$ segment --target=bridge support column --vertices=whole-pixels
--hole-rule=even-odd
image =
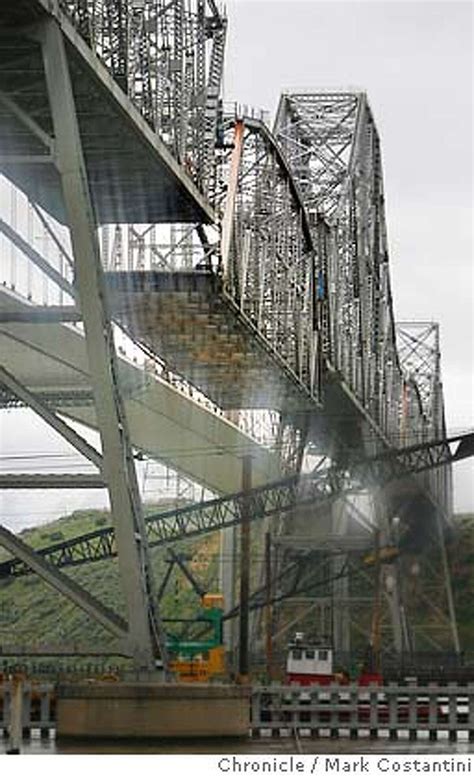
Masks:
[[[350,630],[350,621],[348,608],[349,588],[349,578],[347,574],[343,574],[343,569],[347,561],[347,555],[340,555],[333,559],[332,564],[334,579],[332,584],[333,588],[332,627],[333,646],[336,652],[349,652],[351,647]],[[332,504],[332,522],[334,534],[344,536],[347,532],[349,524],[349,518],[345,498],[339,498]]]
[[[10,718],[10,723],[8,731],[9,735],[9,740],[7,754],[20,754],[21,749],[22,735],[23,703],[23,683],[20,677],[14,677],[11,687]]]
[[[379,568],[381,577],[382,592],[389,609],[389,615],[392,633],[392,640],[394,649],[398,653],[409,649],[409,643],[406,620],[404,614],[399,585],[397,563],[396,559],[391,565],[381,564]],[[374,497],[374,505],[376,525],[380,531],[380,548],[393,543],[392,530],[388,505],[384,490],[379,490]]]
[[[221,541],[220,580],[220,585],[224,600],[225,608],[228,611],[233,610],[238,604],[237,596],[236,575],[238,558],[237,553],[237,526],[232,526],[221,531]],[[229,659],[229,668],[232,673],[236,672],[237,665],[236,664],[238,636],[237,623],[237,618],[232,618],[224,622],[223,633],[225,647],[227,655]]]
[[[166,649],[157,607],[138,487],[125,414],[118,384],[118,371],[110,317],[107,313],[102,266],[90,193],[64,39],[59,24],[52,18],[38,26],[37,34],[41,42],[48,95],[55,137],[56,159],[75,261],[75,282],[84,325],[89,366],[103,454],[103,470],[107,482],[115,527],[121,580],[127,604],[130,648],[138,669],[154,669],[154,654],[159,651],[166,666]]]
[[[440,509],[436,509],[436,515],[435,519],[438,544],[441,557],[442,573],[444,584],[447,603],[449,621],[453,647],[455,652],[459,653],[461,649],[457,624],[453,593],[451,581],[451,577],[446,549],[443,526],[442,521],[442,517]]]
[[[251,540],[250,525],[251,520],[249,499],[244,498],[241,510],[240,541],[240,593],[239,602],[240,606],[239,615],[239,659],[238,676],[241,683],[248,683],[250,667],[249,660],[249,605],[250,583],[250,544]],[[242,490],[246,498],[251,488],[252,468],[252,456],[245,455],[243,459],[242,482]]]

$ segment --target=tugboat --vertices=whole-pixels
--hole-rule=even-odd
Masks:
[[[306,641],[303,632],[297,632],[293,641],[289,644],[286,665],[286,681],[290,684],[297,684],[302,686],[319,685],[324,686],[333,683],[346,684],[350,681],[346,672],[335,672],[333,666],[333,648],[327,643],[310,643]]]
[[[289,644],[286,665],[286,680],[288,684],[298,685],[306,689],[300,693],[299,700],[301,704],[309,704],[311,700],[309,686],[349,685],[351,681],[346,671],[334,671],[334,651],[330,644],[322,642],[318,643],[305,640],[304,634],[300,632],[295,634],[294,640]],[[360,723],[369,723],[371,715],[371,687],[378,686],[376,694],[378,718],[380,722],[386,723],[389,719],[389,703],[383,687],[383,678],[380,672],[377,659],[371,646],[368,646],[364,664],[357,678],[353,680],[359,687],[357,706]],[[421,696],[416,698],[415,715],[418,722],[426,723],[429,719],[429,698]],[[409,696],[401,693],[396,700],[398,721],[408,721],[410,716]],[[330,703],[330,693],[323,690],[318,696],[319,703]],[[339,691],[339,702],[349,702],[349,694],[347,689]],[[329,713],[321,712],[321,722],[331,719]],[[340,721],[348,720],[347,713],[341,708]],[[439,707],[440,721],[444,711]]]

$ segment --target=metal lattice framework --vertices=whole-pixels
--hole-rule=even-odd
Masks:
[[[124,92],[128,94],[152,128],[156,131],[203,190],[207,191],[213,171],[213,151],[217,129],[218,103],[222,76],[227,22],[213,0],[109,0],[60,0],[60,6],[69,16],[86,42],[100,57]]]
[[[396,326],[397,347],[400,362],[405,378],[403,386],[403,398],[401,424],[401,444],[412,444],[415,440],[414,429],[418,429],[412,419],[421,417],[421,427],[418,431],[418,439],[429,440],[434,435],[446,435],[442,381],[441,383],[439,325],[434,322],[398,322]],[[452,512],[452,470],[448,467],[441,470],[427,473],[424,477],[425,486],[449,516]]]
[[[407,478],[414,474],[441,467],[474,455],[474,434],[468,434],[433,443],[418,445],[396,452],[391,452],[358,462],[352,463],[348,470],[333,466],[309,476],[296,475],[277,482],[255,488],[248,492],[241,492],[148,516],[146,520],[147,536],[150,546],[169,544],[186,538],[198,536],[236,525],[241,522],[244,502],[250,503],[252,520],[256,521],[290,511],[301,505],[319,506],[364,485],[386,485],[394,480]],[[117,552],[113,527],[107,527],[41,549],[37,552],[57,567],[74,566],[115,556]],[[21,575],[28,572],[27,567],[18,560],[3,562],[0,566],[0,576]],[[450,445],[456,445],[455,452],[451,450]]]
[[[398,351],[400,362],[405,374],[413,387],[418,394],[425,420],[425,425],[428,436],[443,428],[444,420],[442,402],[440,363],[439,325],[434,322],[397,322],[396,329]]]
[[[454,459],[446,444],[437,327],[400,327],[397,342],[391,296],[380,139],[364,93],[289,93],[282,96],[273,131],[245,111],[224,117],[220,96],[227,21],[213,0],[64,0],[48,5],[47,0],[27,0],[15,9],[16,39],[0,47],[2,86],[0,119],[6,128],[6,174],[30,196],[28,237],[31,244],[33,212],[46,228],[48,217],[65,218],[54,202],[60,188],[64,192],[72,253],[48,227],[48,239],[61,260],[58,270],[16,232],[16,195],[12,198],[13,228],[1,221],[0,230],[12,244],[11,285],[17,284],[15,250],[27,256],[27,298],[31,300],[31,267],[49,277],[60,293],[80,300],[74,312],[84,320],[93,387],[87,398],[109,413],[98,412],[102,435],[120,434],[103,458],[128,533],[118,560],[128,558],[136,578],[128,593],[140,595],[141,607],[128,606],[143,622],[134,628],[136,657],[149,665],[151,655],[141,656],[141,642],[153,625],[152,643],[164,643],[158,610],[153,614],[154,582],[147,574],[147,544],[160,544],[240,523],[243,495],[235,494],[149,521],[145,531],[116,366],[110,312],[103,308],[101,262],[109,270],[204,270],[216,281],[213,288],[239,326],[242,348],[235,361],[245,357],[244,340],[267,358],[268,372],[285,386],[280,396],[298,399],[288,412],[284,404],[261,404],[259,439],[281,451],[282,470],[297,476],[252,493],[253,519],[289,513],[296,501],[328,502],[366,480],[380,489],[394,476],[406,480],[406,469],[422,474],[410,479],[410,496],[378,494],[383,522],[389,523],[397,506],[420,493],[448,519],[451,511],[450,464]],[[43,552],[57,565],[75,564],[116,554],[114,532],[105,530]],[[313,442],[324,425],[324,453],[330,456],[337,437],[336,466],[321,470],[304,493],[299,477],[311,421],[318,417],[312,428]],[[407,445],[401,465],[379,457],[373,471],[361,476],[349,461],[355,446],[360,455]],[[146,353],[152,371],[195,390],[185,364],[173,373],[159,347]],[[259,425],[240,394],[235,406],[212,403],[213,413],[229,409],[239,426]],[[449,600],[449,578],[440,520],[430,525],[438,534],[439,564]],[[8,81],[8,67],[20,42],[26,53],[14,79]],[[57,424],[55,394],[44,394],[43,416]],[[28,14],[34,8],[41,19],[39,37],[31,37]],[[35,92],[31,102],[24,73],[34,71]],[[111,171],[115,190],[111,197],[101,186]],[[100,217],[101,259],[91,201]],[[30,179],[49,195],[35,201],[36,189],[25,185]],[[18,545],[24,565],[37,555]],[[226,330],[210,316],[206,328]],[[123,166],[122,144],[128,144],[127,164]],[[75,187],[64,172],[74,167]],[[33,407],[37,398],[26,392],[26,403]],[[26,179],[13,168],[18,158]],[[37,160],[50,175],[42,180]],[[114,129],[126,114],[122,132]],[[106,167],[96,164],[108,152]],[[452,602],[446,604],[453,623]],[[98,113],[99,124],[88,123]],[[100,136],[100,148],[90,141]],[[43,287],[43,307],[49,303]],[[54,579],[54,569],[42,570]],[[147,170],[153,161],[154,177]]]
[[[364,94],[317,94],[285,94],[281,99],[275,125],[275,133],[284,150],[312,223],[324,218],[328,226],[325,246],[326,256],[319,263],[318,296],[328,304],[330,327],[326,335],[325,350],[331,363],[383,432],[395,443],[399,439],[402,402],[403,375],[397,351],[390,284],[380,141],[371,111]],[[421,417],[412,416],[414,435],[420,430]]]
[[[231,123],[226,136],[233,153],[220,163],[220,178],[228,183],[222,207],[221,271],[224,279],[224,288],[244,315],[279,355],[303,387],[316,401],[320,399],[320,378],[317,359],[317,335],[312,302],[315,254],[304,207],[283,156],[272,135],[260,120],[245,118]]]

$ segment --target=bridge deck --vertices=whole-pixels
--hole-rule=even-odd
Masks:
[[[111,272],[106,275],[113,315],[130,333],[133,338],[141,342],[165,360],[172,370],[182,375],[222,408],[269,408],[280,410],[314,408],[315,404],[303,385],[246,319],[242,317],[224,292],[217,276],[205,271],[179,272]]]
[[[261,446],[231,423],[185,396],[162,379],[148,374],[124,359],[119,359],[120,374],[133,445],[206,486],[217,493],[237,492],[241,487],[242,455],[247,452],[253,456],[253,481],[256,486],[282,476],[277,456]],[[96,427],[95,411],[92,402],[85,342],[81,332],[72,327],[54,323],[42,324],[11,324],[0,325],[0,348],[3,366],[32,391],[38,394],[45,393],[61,413],[92,428]],[[6,290],[0,288],[0,310],[29,310],[30,305]]]
[[[113,79],[105,67],[78,34],[62,12],[54,11],[64,34],[93,205],[98,222],[156,223],[197,221],[206,223],[213,220],[212,210],[191,180]],[[59,221],[65,221],[59,176],[54,161],[54,140],[40,43],[32,37],[32,25],[48,18],[46,0],[3,0],[0,9],[0,132],[1,144],[0,171]]]
[[[106,275],[113,315],[136,340],[164,359],[172,371],[179,373],[222,408],[267,408],[291,414],[296,423],[307,429],[310,439],[326,452],[337,438],[347,446],[360,449],[365,415],[337,376],[329,372],[325,375],[323,401],[320,405],[310,394],[308,387],[287,365],[284,360],[240,311],[227,294],[218,278],[207,271],[175,272],[138,271],[134,272],[110,272]]]

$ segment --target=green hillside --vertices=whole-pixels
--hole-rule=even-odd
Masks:
[[[0,580],[0,645],[13,643],[28,646],[34,643],[82,643],[106,650],[112,639],[104,629],[93,621],[78,608],[41,581],[35,574],[21,578]],[[452,571],[453,588],[462,649],[474,652],[474,514],[457,516],[456,527],[448,547]],[[21,538],[33,547],[45,546],[110,524],[110,517],[106,511],[89,510],[77,512],[46,525],[22,531]],[[112,559],[65,570],[68,574],[105,603],[120,613],[124,613],[124,603],[119,584],[117,560]],[[182,543],[176,548],[189,556],[188,565],[197,579],[210,591],[218,591],[219,535],[215,533],[197,541]],[[173,572],[162,602],[162,617],[194,617],[199,607],[199,598],[181,572]],[[157,581],[162,580],[167,568],[166,549],[152,549],[152,559]],[[7,557],[6,552],[0,552],[0,561]],[[164,510],[170,506],[163,503],[157,507]],[[149,510],[157,511],[156,505]]]
[[[462,648],[474,655],[474,513],[456,515],[456,530],[450,543],[448,549],[451,567],[452,582],[455,605],[458,622],[459,635]]]
[[[110,645],[113,639],[106,630],[92,620],[76,606],[60,595],[34,574],[20,578],[0,580],[0,644],[30,645],[39,642],[52,644],[77,642],[103,649]],[[110,524],[110,515],[104,511],[79,511],[46,525],[23,531],[19,537],[35,548],[55,543]],[[63,570],[107,605],[124,615],[124,601],[119,584],[117,559],[110,559]],[[188,565],[196,578],[209,591],[217,590],[218,554],[219,544],[218,535],[213,534],[203,540],[178,544],[174,549],[184,553],[189,557]],[[192,617],[199,606],[199,598],[181,572],[173,571],[162,601],[162,617]],[[168,566],[166,548],[152,549],[152,561],[157,581],[162,580]],[[149,509],[167,509],[169,504],[162,504]],[[8,557],[3,551],[0,557],[1,561]]]

